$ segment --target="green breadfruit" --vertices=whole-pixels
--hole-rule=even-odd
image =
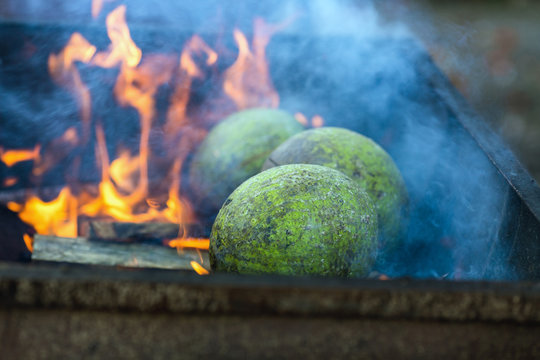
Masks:
[[[230,115],[211,130],[196,152],[190,166],[189,181],[191,191],[196,208],[205,209],[205,213],[216,213],[230,193],[245,180],[259,172],[263,163],[270,153],[280,144],[288,138],[304,129],[293,116],[281,110],[257,108],[246,110]]]
[[[219,212],[212,229],[209,248],[211,265],[215,271],[221,271],[256,274],[267,273],[293,275],[362,276],[367,274],[374,262],[377,250],[377,218],[376,211],[369,197],[358,184],[340,172],[329,168],[315,165],[285,165],[267,170],[245,181],[230,195]]]
[[[377,144],[367,137],[347,129],[331,127],[323,127],[302,132],[290,138],[274,150],[263,165],[263,170],[276,166],[296,163],[315,164],[329,167],[340,171],[354,180],[364,188],[374,203],[378,213],[379,235],[380,248],[382,253],[390,253],[399,247],[402,230],[406,225],[408,209],[408,194],[400,172],[390,156]]]

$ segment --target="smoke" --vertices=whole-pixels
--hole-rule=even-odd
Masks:
[[[389,152],[402,172],[411,198],[409,226],[405,236],[403,252],[379,265],[378,270],[392,276],[405,276],[459,279],[508,279],[516,276],[507,265],[509,246],[504,235],[508,199],[510,195],[508,185],[476,142],[459,123],[458,116],[447,102],[454,96],[434,80],[441,76],[433,65],[424,46],[403,23],[383,21],[372,2],[328,1],[310,1],[300,34],[315,35],[315,40],[300,40],[291,46],[275,44],[269,51],[273,64],[300,64],[301,70],[293,65],[274,66],[276,84],[285,83],[279,90],[283,107],[308,109],[308,115],[320,114],[327,120],[326,124],[346,127],[370,136]],[[464,76],[474,76],[469,72],[479,66],[477,59],[469,58],[460,63]],[[457,33],[457,48],[468,38],[462,28],[446,29]],[[422,29],[422,17],[417,17],[415,23],[418,31],[430,32],[434,29],[428,21]]]
[[[211,45],[214,38],[223,39],[230,51],[236,51],[231,31],[236,27],[250,34],[255,16],[261,16],[270,22],[278,23],[292,17],[296,20],[272,40],[267,49],[273,80],[281,98],[281,107],[292,112],[300,111],[308,116],[322,115],[327,125],[347,127],[371,137],[385,148],[394,159],[404,178],[411,198],[409,226],[403,240],[405,244],[402,253],[380,266],[378,270],[392,276],[404,276],[464,279],[513,278],[513,272],[506,267],[507,248],[503,238],[508,187],[501,176],[470,135],[462,128],[447,101],[448,94],[432,81],[439,76],[430,65],[430,58],[411,30],[400,21],[390,21],[382,18],[374,2],[368,1],[233,1],[129,1],[127,16],[135,42],[145,50],[155,51],[179,49],[189,34],[198,33]],[[56,105],[54,91],[41,91],[50,95],[33,107],[25,106],[31,87],[15,92],[6,90],[11,85],[0,79],[0,88],[6,96],[1,100],[0,119],[7,119],[11,127],[3,126],[0,141],[9,142],[6,132],[24,133],[21,127],[64,127],[77,116],[72,105],[62,109]],[[94,23],[89,17],[90,8],[76,7],[84,2],[70,2],[61,11],[72,15],[72,19],[84,18],[87,23]],[[47,13],[39,1],[25,1],[21,8],[28,14]],[[102,23],[107,12],[122,2],[107,2],[97,21]],[[428,19],[418,19],[417,25],[425,34],[433,29]],[[52,46],[46,46],[38,51],[57,51],[62,42],[58,41]],[[457,29],[460,41],[466,41],[468,35]],[[105,37],[103,32],[96,35],[97,43]],[[15,117],[25,125],[13,125]],[[105,95],[92,93],[97,101]],[[188,35],[175,37],[184,31]],[[5,65],[0,71],[8,73]],[[67,28],[63,40],[69,36]],[[122,132],[118,124],[115,131]]]

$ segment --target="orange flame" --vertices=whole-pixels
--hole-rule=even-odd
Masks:
[[[142,56],[142,52],[135,44],[131,38],[129,30],[125,20],[126,6],[124,5],[120,5],[107,16],[106,21],[107,30],[111,43],[107,51],[98,53],[94,56],[93,63],[98,66],[106,68],[112,68],[120,64],[130,67],[134,67],[138,65]]]
[[[33,225],[38,234],[53,235],[64,237],[76,237],[77,233],[77,199],[73,197],[69,188],[65,187],[60,192],[56,199],[49,202],[45,202],[36,196],[31,196],[22,207],[18,204],[10,202],[6,205],[9,209],[15,212],[19,212],[19,217],[24,221]]]
[[[30,252],[33,252],[33,237],[25,233],[24,235],[23,233],[23,239],[25,244],[27,248]]]
[[[207,250],[209,249],[209,239],[195,238],[186,238],[182,239],[177,239],[171,240],[168,242],[168,246],[173,247],[178,249],[189,248]]]
[[[289,19],[281,24],[266,24],[262,18],[256,18],[254,24],[254,35],[252,43],[253,51],[251,51],[247,40],[244,34],[236,28],[234,31],[234,38],[238,46],[239,51],[237,61],[226,71],[223,88],[225,93],[234,101],[238,109],[242,109],[259,106],[276,108],[279,104],[279,97],[272,83],[266,58],[266,48],[272,36],[277,32],[289,25],[294,18]]]
[[[202,77],[203,75],[201,71],[196,64],[193,58],[193,55],[199,55],[203,53],[207,54],[207,59],[206,64],[210,66],[216,63],[218,57],[217,53],[213,50],[198,36],[194,35],[188,42],[185,47],[181,55],[180,62],[180,67],[185,70],[190,77]]]
[[[91,10],[92,18],[96,19],[99,15],[104,5],[104,3],[109,2],[113,2],[116,0],[94,0],[92,1]]]
[[[196,271],[198,275],[208,275],[209,273],[209,271],[207,270],[201,265],[195,261],[191,261],[190,264],[195,271]]]
[[[35,162],[32,174],[36,176],[40,176],[44,174],[56,164],[70,154],[73,149],[79,145],[79,138],[75,129],[72,127],[66,130],[63,135],[55,139],[51,142],[42,156],[37,158]]]
[[[35,160],[39,159],[41,146],[37,145],[31,150],[5,150],[0,147],[0,159],[7,167],[11,167],[16,164],[25,161]]]
[[[132,212],[132,208],[139,199],[125,197],[119,194],[110,178],[109,163],[109,159],[105,141],[105,136],[102,127],[98,126],[96,129],[96,136],[97,140],[96,151],[97,156],[102,169],[102,180],[99,185],[99,196],[90,202],[83,205],[80,209],[81,214],[91,216],[108,215],[118,220],[125,221],[135,221],[136,219]]]
[[[111,42],[107,50],[100,52],[79,33],[74,33],[62,51],[49,56],[48,65],[49,72],[54,81],[74,94],[79,106],[82,125],[80,135],[75,127],[67,129],[62,136],[41,147],[37,145],[33,150],[0,150],[0,160],[10,166],[21,161],[34,160],[33,176],[42,176],[77,147],[88,143],[91,132],[91,98],[89,90],[82,81],[77,66],[83,63],[104,68],[120,68],[113,92],[119,105],[133,107],[139,113],[141,130],[138,153],[122,149],[113,160],[109,158],[104,130],[101,125],[96,125],[96,159],[101,169],[101,179],[97,191],[78,187],[73,191],[67,187],[61,190],[56,199],[47,202],[30,195],[25,204],[8,203],[8,208],[19,213],[21,220],[33,225],[37,233],[73,237],[77,236],[77,216],[104,217],[126,222],[166,221],[184,224],[194,221],[194,212],[189,203],[180,194],[182,166],[188,155],[203,138],[208,124],[199,124],[193,119],[188,119],[187,109],[194,79],[201,79],[218,60],[218,54],[198,36],[194,36],[185,44],[178,63],[175,56],[160,54],[143,54],[132,39],[126,21],[126,5],[120,5],[106,17],[107,32]],[[266,58],[266,48],[273,34],[289,24],[268,25],[261,19],[256,19],[251,47],[245,35],[238,30],[234,30],[234,38],[238,46],[238,59],[224,74],[223,93],[209,100],[211,105],[224,103],[241,109],[258,106],[275,107],[279,106],[279,97],[272,83]],[[175,148],[164,156],[169,162],[162,170],[168,172],[162,192],[158,194],[153,183],[150,188],[148,162],[158,158],[150,149],[150,131],[159,127],[165,134],[165,140]],[[178,237],[167,244],[178,249],[191,248],[199,252],[200,262],[192,261],[191,265],[198,274],[204,275],[210,273],[202,266],[203,258],[199,250],[209,250],[209,239],[190,238],[181,225]],[[174,79],[174,89],[164,125],[156,115],[156,94],[160,87]],[[105,3],[114,0],[92,0],[92,17],[97,18]],[[33,239],[29,234],[23,238],[28,249],[32,251]],[[323,119],[316,116],[310,120],[313,127],[323,125]],[[297,114],[297,120],[308,125],[307,117]],[[5,183],[14,183],[17,179],[6,179]]]
[[[234,37],[239,49],[237,61],[225,72],[224,91],[235,103],[238,109],[245,109],[251,107],[260,106],[277,107],[279,104],[279,97],[275,91],[268,75],[267,67],[265,59],[258,58],[250,51],[247,39],[243,33],[236,29],[234,32]]]
[[[174,61],[172,57],[161,55],[153,55],[145,58],[144,62],[137,68],[122,67],[121,71],[114,89],[114,92],[120,104],[124,106],[129,105],[134,107],[140,113],[141,133],[139,147],[139,182],[137,187],[131,196],[133,198],[131,202],[137,202],[147,197],[148,175],[149,139],[152,122],[155,114],[155,102],[154,97],[159,87],[171,78],[174,65]]]
[[[130,155],[129,151],[125,150],[120,152],[120,154],[110,165],[109,172],[110,170],[110,177],[114,182],[117,188],[125,192],[133,192],[136,187],[136,179],[139,168],[139,157]]]
[[[125,6],[120,6],[107,17],[107,26],[111,44],[107,52],[95,54],[95,48],[90,46],[79,34],[74,34],[65,49],[58,55],[52,55],[50,59],[51,74],[60,76],[78,74],[73,62],[77,60],[88,62],[93,58],[92,64],[104,67],[121,66],[114,92],[120,104],[126,106],[132,106],[140,113],[141,134],[139,153],[136,157],[124,151],[119,158],[109,164],[105,135],[100,125],[96,129],[96,155],[102,169],[102,178],[97,196],[83,192],[77,200],[68,192],[61,192],[56,200],[49,203],[39,202],[37,198],[32,198],[23,206],[11,205],[13,209],[17,208],[22,218],[35,226],[38,233],[47,234],[52,232],[59,233],[51,230],[57,219],[66,214],[64,205],[72,200],[77,201],[78,211],[81,215],[94,216],[108,216],[117,220],[139,222],[143,221],[164,220],[181,223],[185,220],[191,220],[192,214],[191,209],[179,195],[179,175],[182,162],[182,157],[176,160],[171,170],[173,178],[169,192],[169,197],[163,210],[148,205],[147,211],[140,210],[140,205],[145,203],[148,191],[148,182],[149,134],[155,111],[155,94],[158,88],[171,78],[175,61],[173,57],[162,55],[149,55],[139,64],[142,54],[132,41],[125,20]],[[208,55],[208,64],[216,62],[217,55],[199,39],[195,38],[193,42],[193,51],[205,51]],[[73,128],[68,130],[57,142],[61,144],[76,144],[78,140]],[[39,175],[47,170],[52,162],[47,158],[34,168],[34,174]],[[46,209],[48,218],[44,220],[34,215]],[[72,237],[76,235],[76,227],[74,231],[69,231]],[[133,178],[139,173],[138,182]],[[86,53],[83,49],[93,49]],[[67,231],[62,231],[60,235],[65,235]]]
[[[96,53],[96,48],[92,45],[79,33],[74,33],[70,38],[67,44],[61,52],[57,55],[51,54],[48,60],[48,66],[49,72],[54,81],[74,93],[80,108],[81,117],[83,122],[83,141],[87,140],[91,117],[91,98],[89,90],[86,85],[82,82],[79,71],[75,65],[76,60],[87,64]]]
[[[121,106],[133,106],[140,113],[141,132],[138,161],[139,182],[131,194],[124,200],[129,207],[143,200],[147,196],[148,188],[148,177],[149,137],[155,110],[155,102],[154,97],[159,87],[170,79],[174,64],[173,57],[162,55],[153,55],[146,58],[138,67],[142,57],[142,52],[134,43],[130,36],[129,30],[125,21],[125,15],[126,9],[125,5],[121,5],[108,15],[106,21],[108,33],[111,43],[108,51],[104,53],[99,53],[94,56],[93,64],[107,68],[121,64],[121,69],[114,89],[114,93]],[[101,189],[111,196],[116,192],[109,178],[108,169],[104,176]],[[116,176],[117,183],[121,183],[116,170],[117,166],[114,166],[112,177]],[[105,148],[103,142],[100,146],[101,154]],[[116,199],[120,196],[114,195]]]
[[[180,65],[175,90],[170,100],[170,106],[167,115],[167,122],[165,128],[165,132],[168,138],[173,138],[183,126],[187,124],[186,110],[190,97],[190,92],[193,78],[202,78],[203,74],[194,59],[194,55],[200,55],[205,54],[207,58],[206,65],[210,66],[216,63],[218,58],[217,53],[208,46],[199,36],[195,35],[188,42],[184,47],[180,59]]]
[[[103,8],[104,0],[93,0],[92,3],[91,8],[91,12],[92,16],[94,19],[98,16],[102,9]]]

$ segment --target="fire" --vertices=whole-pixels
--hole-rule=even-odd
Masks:
[[[111,42],[108,51],[97,53],[94,58],[93,63],[98,66],[106,68],[112,68],[120,64],[122,64],[128,67],[134,67],[138,65],[142,56],[142,52],[135,44],[131,38],[128,26],[125,19],[126,6],[124,5],[119,6],[108,15],[106,19],[107,32]]]
[[[65,187],[60,192],[57,198],[49,202],[45,202],[36,196],[31,196],[27,201],[23,208],[19,204],[12,202],[7,203],[7,207],[14,212],[19,212],[19,217],[24,221],[33,225],[36,231],[40,234],[53,234],[63,237],[76,237],[77,215],[77,200],[73,197],[69,188]]]
[[[23,161],[34,161],[33,176],[38,179],[75,151],[94,143],[97,168],[101,171],[101,180],[95,189],[71,183],[60,191],[55,199],[46,202],[31,193],[24,204],[9,202],[7,208],[19,213],[20,218],[33,226],[38,234],[66,237],[77,237],[77,217],[101,218],[129,222],[167,221],[181,224],[178,236],[165,244],[180,251],[185,248],[197,249],[201,262],[192,261],[191,265],[198,274],[207,274],[200,251],[209,249],[209,239],[189,237],[182,224],[195,223],[194,210],[181,193],[181,177],[183,166],[189,155],[205,136],[210,121],[188,114],[192,88],[209,73],[217,75],[219,55],[200,36],[194,35],[184,46],[180,56],[169,54],[144,54],[132,39],[126,20],[126,5],[120,5],[108,14],[105,21],[110,44],[106,50],[100,51],[79,33],[74,33],[60,52],[49,56],[48,71],[53,80],[75,97],[80,111],[81,126],[68,127],[61,136],[45,145],[36,145],[33,149],[17,150],[0,150],[0,160],[9,167]],[[235,30],[233,35],[238,47],[238,58],[222,75],[222,89],[203,106],[211,116],[219,117],[237,109],[253,107],[278,107],[280,98],[273,86],[266,57],[266,48],[273,35],[289,23],[274,25],[265,23],[262,19],[255,19],[252,44],[240,30]],[[113,92],[119,106],[135,108],[139,117],[140,137],[136,151],[117,143],[116,154],[109,154],[105,130],[108,119],[92,119],[91,92],[81,79],[78,66],[118,69]],[[151,186],[149,178],[149,163],[156,159],[162,164],[165,186],[158,185],[159,193]],[[164,85],[169,85],[171,90],[167,112],[161,115],[156,109],[156,95]],[[163,133],[167,149],[164,153],[155,154],[149,140],[153,129]],[[97,18],[105,3],[114,0],[93,0],[92,5],[92,17]],[[33,238],[26,234],[23,239],[29,251],[33,250]],[[313,127],[323,125],[322,118],[316,116],[310,120]],[[11,177],[4,180],[4,186],[14,185],[18,179]],[[308,126],[308,119],[302,114],[297,114],[297,119]],[[225,109],[213,110],[223,103],[229,103]]]
[[[194,270],[195,271],[200,275],[207,275],[210,273],[204,267],[195,261],[191,261],[190,264]]]
[[[77,61],[88,63],[94,55],[96,51],[96,47],[92,45],[79,33],[74,33],[69,40],[65,48],[58,55],[50,54],[48,61],[48,66],[49,72],[54,81],[67,89],[74,94],[79,105],[83,127],[83,139],[87,140],[90,125],[91,115],[91,98],[89,90],[86,85],[82,82],[80,75],[75,63]]]
[[[266,47],[274,33],[281,29],[281,26],[273,26],[265,23],[263,19],[257,18],[254,25],[254,37],[252,43],[253,51],[250,50],[248,41],[244,34],[238,29],[234,30],[234,38],[238,47],[238,57],[236,61],[225,73],[225,79],[223,87],[225,92],[235,103],[238,109],[244,109],[258,106],[262,106],[275,108],[279,106],[279,96],[274,88],[270,77],[268,65],[266,59]]]
[[[201,71],[196,64],[193,58],[194,55],[199,55],[205,53],[207,57],[206,65],[210,66],[216,63],[218,57],[217,53],[213,50],[198,36],[194,35],[188,42],[185,47],[181,55],[180,61],[180,65],[181,69],[185,70],[191,78],[202,77],[203,75]]]
[[[187,238],[183,239],[182,238],[178,239],[175,239],[168,242],[168,245],[171,247],[178,248],[176,249],[191,248],[205,250],[209,250],[209,239],[195,238]]]
[[[136,187],[136,179],[139,167],[139,158],[136,156],[132,156],[128,150],[124,150],[120,152],[120,154],[110,165],[109,170],[111,179],[119,190],[126,192],[133,192]]]
[[[165,133],[173,135],[178,133],[181,129],[187,125],[188,121],[186,114],[187,107],[190,97],[190,92],[193,78],[202,78],[204,74],[196,63],[194,56],[205,54],[207,58],[206,65],[211,66],[217,62],[218,58],[217,53],[208,46],[199,36],[195,35],[188,42],[184,47],[180,59],[180,64],[178,69],[178,73],[175,90],[170,100],[170,104],[167,115],[167,122],[165,128]],[[168,135],[169,139],[172,136]]]
[[[98,16],[102,9],[103,8],[104,0],[93,0],[92,3],[91,8],[91,12],[92,16],[94,19]]]
[[[72,127],[66,130],[62,136],[53,140],[49,145],[47,149],[42,156],[37,157],[34,162],[34,166],[32,171],[33,175],[38,177],[44,174],[56,164],[70,154],[79,144],[79,138],[75,129]]]
[[[25,161],[35,160],[39,159],[41,146],[37,145],[31,150],[5,150],[0,147],[0,159],[7,167],[11,167],[18,163]]]
[[[106,2],[112,2],[116,0],[94,0],[92,1],[91,10],[92,18],[95,19],[98,17],[103,7]]]
[[[174,64],[172,58],[159,55],[148,57],[136,68],[131,68],[123,65],[114,90],[117,99],[122,106],[132,106],[140,113],[141,133],[139,147],[139,181],[138,186],[132,194],[132,202],[137,202],[142,200],[147,196],[148,178],[149,139],[152,123],[155,113],[155,103],[154,96],[160,86],[169,80],[172,74]]]
[[[24,235],[23,233],[23,241],[24,241],[27,248],[30,252],[33,252],[33,238],[29,235],[25,233]]]
[[[109,176],[109,158],[106,146],[104,133],[102,127],[98,126],[96,129],[96,136],[97,140],[96,151],[97,156],[102,168],[102,180],[99,185],[99,197],[81,207],[81,213],[93,217],[100,215],[108,215],[116,219],[123,221],[133,221],[131,209],[133,204],[122,196],[116,189]]]

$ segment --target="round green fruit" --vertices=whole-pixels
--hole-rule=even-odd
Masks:
[[[323,127],[302,132],[288,139],[273,151],[263,166],[263,170],[276,166],[298,163],[311,164],[326,166],[340,171],[354,180],[368,193],[376,207],[378,216],[380,247],[383,253],[390,253],[399,246],[402,229],[406,224],[408,208],[408,194],[400,172],[390,156],[377,144],[370,139],[360,134],[343,128]]]
[[[375,260],[377,249],[377,218],[376,211],[369,197],[358,184],[340,172],[329,168],[315,165],[300,165],[296,164],[277,167],[263,172],[245,181],[230,195],[219,212],[211,231],[209,252],[211,265],[214,270],[219,271],[255,274],[267,273],[291,275],[314,275],[355,277],[366,275]]]
[[[242,111],[231,115],[222,121],[211,130],[196,152],[190,167],[189,182],[196,207],[202,208],[205,213],[215,215],[227,197],[237,186],[250,177],[260,172],[261,167],[268,155],[280,144],[288,138],[304,129],[293,116],[282,110],[257,108]]]

